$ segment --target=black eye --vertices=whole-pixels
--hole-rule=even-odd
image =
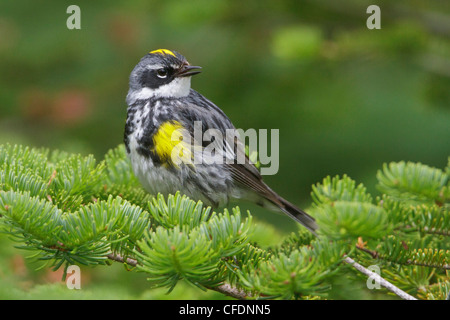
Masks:
[[[166,78],[168,74],[167,70],[162,68],[161,69],[157,69],[156,72],[157,76],[160,78]]]

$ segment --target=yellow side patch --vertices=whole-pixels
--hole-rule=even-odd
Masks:
[[[193,156],[190,145],[187,141],[189,136],[187,131],[178,121],[167,121],[160,125],[159,130],[153,135],[154,150],[157,154],[163,163],[172,164],[178,167],[182,163],[188,164],[193,166]]]
[[[171,51],[167,49],[156,49],[158,50],[151,51],[150,54],[168,54],[173,56],[176,57],[176,55]]]

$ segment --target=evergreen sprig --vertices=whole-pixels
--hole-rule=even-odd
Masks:
[[[384,164],[383,170],[379,170],[377,176],[379,183],[378,188],[384,193],[403,201],[414,203],[428,203],[433,202],[441,205],[450,203],[450,195],[448,191],[449,176],[442,170],[424,165],[420,163],[403,162]]]
[[[144,240],[137,242],[141,251],[136,251],[137,259],[141,266],[140,269],[147,273],[151,282],[156,286],[166,286],[172,289],[180,279],[184,279],[195,285],[207,287],[218,284],[223,281],[226,276],[222,271],[223,260],[241,252],[247,243],[251,220],[250,216],[243,221],[240,214],[239,210],[235,209],[232,216],[226,209],[223,214],[217,214],[208,220],[197,214],[203,211],[200,203],[196,203],[178,195],[170,197],[166,204],[159,195],[159,202],[167,212],[173,212],[175,207],[170,204],[178,203],[193,210],[185,211],[181,216],[194,212],[192,219],[185,221],[181,220],[184,224],[167,227],[166,223],[160,226],[153,231],[147,234]],[[173,218],[173,215],[167,214],[166,218]],[[157,212],[159,218],[161,213]]]
[[[307,296],[320,294],[326,291],[330,288],[330,284],[326,282],[327,277],[338,271],[338,266],[344,257],[345,247],[336,242],[332,243],[321,240],[315,240],[308,246],[303,246],[287,253],[283,252],[278,252],[270,256],[269,259],[260,260],[257,266],[250,264],[245,265],[239,272],[239,277],[244,287],[260,295],[271,297],[279,297],[285,299],[299,298],[303,296]]]

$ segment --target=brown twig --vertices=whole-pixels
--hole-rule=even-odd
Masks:
[[[247,299],[251,295],[243,290],[233,287],[229,284],[225,283],[221,285],[216,287],[208,287],[208,289],[216,291],[221,293],[227,296],[229,296],[236,299],[243,300]]]
[[[227,283],[223,283],[222,285],[215,287],[207,287],[208,289],[216,291],[236,299],[243,300],[244,300],[251,295],[243,290],[233,287],[229,284]],[[139,266],[137,260],[129,258],[124,259],[124,258],[119,255],[111,254],[107,254],[107,258],[113,261],[117,262],[124,263],[133,267]]]
[[[408,265],[412,265],[428,267],[437,268],[446,270],[450,270],[450,265],[448,264],[443,265],[439,265],[423,263],[418,262],[413,259],[407,259],[406,261],[402,262],[396,262],[399,264]],[[395,262],[384,257],[378,252],[364,247],[361,247],[357,245],[356,248],[371,255],[373,259],[380,259],[388,261]]]
[[[109,254],[108,253],[107,258],[113,261],[119,262],[121,263],[125,263],[130,266],[135,267],[138,265],[137,261],[134,259],[129,258],[125,259],[119,255]]]

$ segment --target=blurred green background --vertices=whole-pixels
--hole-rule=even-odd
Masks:
[[[18,143],[95,155],[100,160],[108,150],[122,143],[129,74],[141,57],[151,50],[165,48],[180,51],[192,64],[203,66],[203,73],[192,80],[192,86],[223,109],[238,128],[280,129],[280,168],[278,174],[264,178],[276,191],[301,207],[307,208],[310,204],[311,185],[320,181],[327,175],[347,174],[375,194],[376,171],[385,162],[402,160],[420,162],[441,168],[445,167],[450,150],[450,1],[405,1],[263,0],[231,1],[220,0],[164,1],[59,1],[3,0],[0,4],[0,143]],[[21,292],[34,286],[21,284],[24,279],[46,283],[48,274],[42,271],[39,276],[31,272],[22,277],[16,263],[21,259],[2,236],[0,255],[5,261],[0,270],[0,281],[13,281],[1,284],[0,298],[23,297]],[[282,234],[296,229],[289,219],[243,203],[242,209],[249,208],[256,217],[275,226],[274,232]],[[367,7],[375,3],[381,7],[381,30],[370,30],[366,27]],[[72,3],[81,7],[81,30],[68,30],[66,9]],[[123,283],[134,281],[140,283],[128,297],[160,297],[142,294],[144,275],[123,276],[121,268],[117,273]],[[101,276],[115,274],[104,269],[94,274],[101,283]],[[57,297],[63,293],[49,294],[44,286],[45,297]],[[6,280],[5,274],[23,280]],[[8,287],[17,287],[16,296]]]

